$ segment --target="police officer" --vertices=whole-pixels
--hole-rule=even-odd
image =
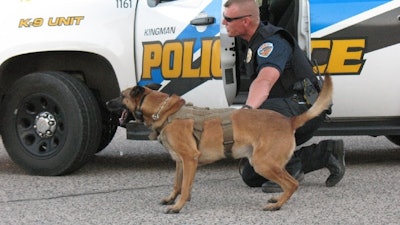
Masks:
[[[223,18],[222,22],[230,37],[236,37],[239,49],[243,59],[240,65],[241,72],[246,74],[251,80],[248,97],[243,108],[252,109],[260,108],[274,110],[289,117],[300,114],[310,107],[318,94],[319,88],[317,76],[313,72],[311,64],[292,36],[284,29],[260,22],[260,12],[256,0],[228,0],[224,5]],[[325,183],[329,187],[336,185],[343,178],[345,171],[343,140],[325,140],[319,143],[304,147],[296,151],[286,166],[287,171],[299,182],[303,180],[305,174],[319,169],[326,168],[331,172]],[[282,191],[278,185],[257,174],[246,160],[241,170],[241,175],[244,182],[251,187],[262,187],[263,191],[269,193]],[[300,145],[312,138],[313,134],[324,120],[326,113],[322,113],[319,117],[315,118],[296,131],[296,144]]]

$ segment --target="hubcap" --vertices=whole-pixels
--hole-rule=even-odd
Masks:
[[[43,138],[48,138],[53,136],[56,129],[57,123],[54,116],[50,113],[48,112],[43,112],[36,116],[34,127],[34,128],[39,136]]]
[[[67,133],[65,129],[65,118],[59,105],[53,98],[45,94],[34,94],[25,98],[21,103],[18,109],[15,111],[16,117],[17,132],[20,142],[28,153],[36,157],[43,159],[56,154],[60,151],[67,137]]]

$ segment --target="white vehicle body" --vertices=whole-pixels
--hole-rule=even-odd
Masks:
[[[161,84],[161,91],[182,95],[187,101],[199,106],[216,107],[237,107],[244,103],[248,87],[246,80],[239,82],[243,77],[237,73],[235,39],[228,37],[221,22],[224,0],[170,0],[166,1],[112,0],[15,0],[0,2],[0,18],[3,30],[0,39],[0,84],[1,132],[6,148],[12,159],[31,173],[46,175],[55,175],[71,172],[85,163],[91,155],[105,147],[112,138],[117,125],[115,116],[104,110],[105,102],[119,95],[120,91],[128,87],[153,83]],[[328,71],[333,77],[335,90],[333,112],[328,120],[317,135],[384,135],[394,142],[400,144],[400,102],[397,98],[400,94],[398,74],[400,70],[398,59],[400,48],[400,1],[394,0],[349,0],[326,1],[322,0],[277,1],[273,0],[259,2],[270,3],[271,14],[282,19],[272,22],[288,29],[298,40],[300,45],[317,64],[316,68],[322,73]],[[82,140],[77,142],[81,147],[74,152],[67,147],[79,136]],[[66,96],[77,102],[62,99],[56,94],[64,90],[67,83]],[[73,106],[79,106],[73,121],[69,121],[69,114],[74,114]],[[139,127],[131,126],[126,129],[134,134]],[[286,15],[292,16],[287,22],[282,22]],[[82,129],[77,128],[75,123],[83,123]],[[95,100],[99,105],[89,106]],[[88,116],[97,113],[94,120]],[[76,84],[74,80],[79,80],[82,85]],[[45,162],[43,167],[38,162]]]

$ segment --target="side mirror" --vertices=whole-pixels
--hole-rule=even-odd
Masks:
[[[158,5],[161,1],[162,0],[147,0],[147,2],[149,6],[150,7],[154,7]]]

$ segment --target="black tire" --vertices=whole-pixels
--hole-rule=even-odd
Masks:
[[[102,122],[99,107],[95,98],[88,88],[83,83],[67,74],[59,72],[36,72],[23,77],[16,81],[7,93],[3,113],[2,137],[4,145],[11,159],[30,174],[47,176],[68,174],[83,166],[94,154],[97,150],[100,142]]]
[[[117,114],[111,112],[106,108],[105,104],[99,102],[102,120],[102,127],[101,138],[99,146],[96,152],[99,152],[105,148],[112,140],[117,130],[119,122],[119,118]]]
[[[391,136],[386,136],[387,139],[393,143],[400,146],[400,136],[390,135]]]

